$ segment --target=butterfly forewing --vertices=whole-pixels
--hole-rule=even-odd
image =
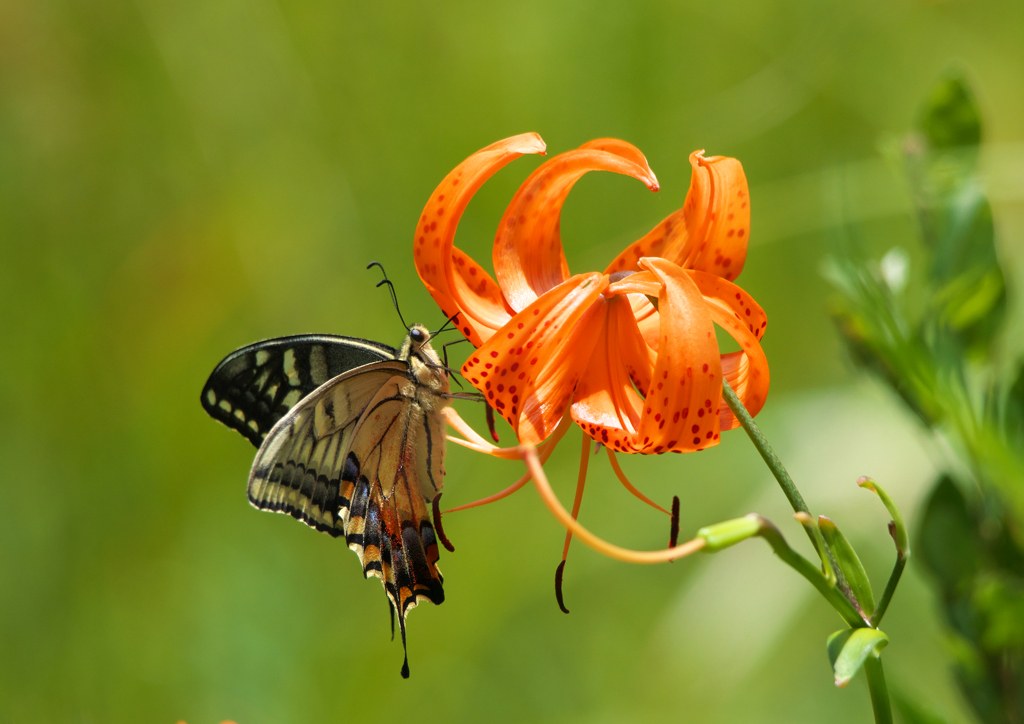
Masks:
[[[301,335],[267,340],[241,348],[224,359],[214,370],[203,389],[201,399],[203,406],[211,416],[238,431],[258,447],[272,427],[290,409],[319,386],[342,373],[367,364],[396,359],[396,349],[383,344],[363,339],[329,335]]]

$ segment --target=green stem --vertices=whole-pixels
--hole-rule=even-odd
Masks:
[[[722,384],[723,398],[746,432],[769,468],[777,480],[795,512],[803,512],[810,515],[810,511],[785,467],[755,423],[747,410],[727,381],[723,378]],[[808,534],[815,543],[813,534],[808,530]]]
[[[883,617],[899,582],[901,576],[906,564],[907,558],[898,552],[898,557],[881,598],[871,618],[870,624],[872,628],[877,628]]]
[[[848,597],[853,596],[841,568],[837,563],[832,552],[824,542],[805,502],[785,467],[745,407],[724,377],[722,383],[723,397],[727,404],[741,424],[781,487],[795,512],[808,514],[812,521],[811,525],[805,526],[805,530],[813,546],[822,556],[824,564],[834,572],[839,586]],[[825,564],[826,559],[831,565]]]
[[[867,676],[874,714],[876,724],[889,724],[893,723],[888,691],[880,658],[874,655],[869,655],[863,664]]]
[[[790,547],[780,532],[771,522],[759,515],[751,515],[760,521],[760,529],[758,535],[766,540],[780,559],[799,573],[815,587],[852,628],[866,627],[867,623],[863,617],[837,587],[829,583],[822,571]]]

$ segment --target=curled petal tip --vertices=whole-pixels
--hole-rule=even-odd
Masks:
[[[546,145],[540,135],[535,132],[523,133],[508,140],[510,149],[520,153],[546,155]]]

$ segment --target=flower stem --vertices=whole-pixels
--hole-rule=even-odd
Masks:
[[[785,467],[745,407],[727,381],[723,377],[722,384],[723,398],[746,432],[776,479],[805,529],[807,535],[816,551],[822,556],[823,570],[827,573],[831,570],[844,597],[852,604],[852,594],[841,568],[836,561],[834,555],[823,539],[803,498]],[[844,609],[838,608],[830,596],[825,597],[845,617]],[[863,618],[858,615],[858,619],[864,626]]]
[[[881,621],[889,604],[900,579],[906,564],[906,557],[902,555],[898,555],[898,557],[881,598],[872,616],[870,624],[873,628],[877,628]]]
[[[867,676],[874,714],[876,724],[892,724],[893,722],[888,692],[880,657],[869,655],[863,664]]]
[[[761,431],[754,422],[747,410],[727,381],[723,378],[722,382],[723,396],[727,404],[746,432],[777,480],[795,512],[803,512],[810,515],[809,509],[789,474]]]

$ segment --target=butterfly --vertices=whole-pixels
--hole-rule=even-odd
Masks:
[[[392,614],[392,634],[397,610],[405,656],[401,676],[409,678],[405,617],[423,599],[438,605],[444,601],[443,578],[438,568],[438,537],[448,550],[454,550],[444,536],[436,504],[443,484],[446,431],[445,407],[461,393],[451,394],[447,369],[430,345],[431,333],[419,324],[413,325],[399,350],[370,340],[330,335],[307,335],[276,338],[246,346],[228,355],[212,372],[201,394],[202,407],[215,419],[240,432],[258,448],[248,479],[248,499],[257,509],[285,513],[330,536],[341,537],[358,556],[365,576],[377,576],[383,584]]]

